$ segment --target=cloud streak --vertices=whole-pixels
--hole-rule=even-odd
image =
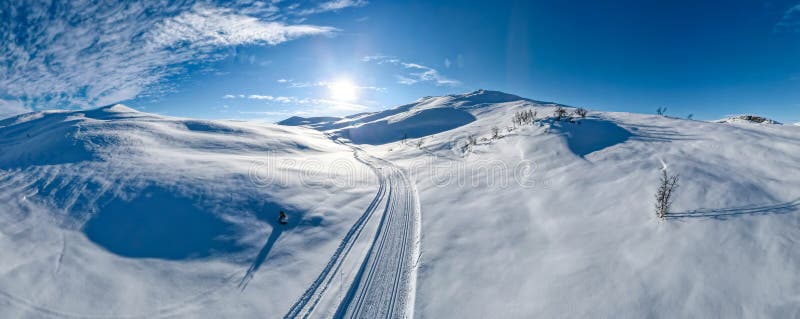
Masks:
[[[781,31],[800,32],[800,4],[797,4],[786,11],[782,17],[775,26],[775,31]]]
[[[315,14],[332,11],[337,11],[343,9],[354,7],[359,7],[364,6],[368,4],[368,2],[364,0],[332,0],[320,3],[315,7],[309,9],[305,9],[298,12],[299,15],[308,15]]]
[[[259,95],[230,94],[222,97],[226,99],[246,99],[256,101],[268,102],[269,105],[284,105],[288,107],[301,107],[297,110],[281,112],[267,111],[240,111],[239,114],[258,114],[275,116],[278,115],[295,115],[302,114],[307,115],[311,114],[322,115],[346,115],[367,110],[369,106],[349,102],[317,98],[302,98],[291,96],[281,96]]]
[[[443,75],[436,69],[423,65],[415,63],[409,63],[394,57],[379,55],[375,55],[373,56],[367,56],[361,59],[363,62],[367,62],[400,66],[407,71],[405,74],[400,75],[396,75],[397,83],[405,85],[411,85],[422,82],[431,82],[438,86],[457,86],[462,85],[460,81],[448,78]]]
[[[0,5],[0,70],[0,99],[11,102],[0,103],[0,114],[12,111],[54,108],[84,108],[114,103],[143,96],[157,95],[174,90],[164,80],[185,74],[193,62],[218,60],[229,54],[220,48],[237,45],[275,45],[301,37],[330,35],[337,31],[334,27],[290,23],[275,21],[283,16],[275,5],[243,0],[235,2],[235,6],[206,2],[198,4],[167,0],[117,3],[113,4],[86,0],[46,2],[20,1],[3,1]]]

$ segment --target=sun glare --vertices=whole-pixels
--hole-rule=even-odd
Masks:
[[[358,86],[351,81],[346,79],[341,79],[334,82],[328,84],[328,88],[332,99],[340,101],[352,101],[358,99]]]

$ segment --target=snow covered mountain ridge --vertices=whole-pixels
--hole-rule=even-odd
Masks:
[[[785,125],[722,124],[642,114],[590,111],[493,91],[424,98],[389,110],[343,117],[292,118],[279,125],[177,118],[149,114],[118,105],[83,111],[44,111],[0,120],[0,308],[5,316],[25,318],[92,317],[270,318],[391,317],[462,318],[599,317],[794,317],[798,316],[800,228],[800,127]],[[653,200],[663,168],[680,178],[670,212],[665,219],[656,218]],[[277,217],[282,210],[289,218],[284,226]]]

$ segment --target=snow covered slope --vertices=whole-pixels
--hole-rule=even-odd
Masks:
[[[393,109],[338,118],[294,118],[276,125],[171,118],[138,112],[120,105],[87,111],[32,113],[0,121],[0,308],[4,317],[41,318],[282,318],[533,318],[767,318],[794,318],[800,315],[800,132],[797,126],[713,123],[630,113],[591,112],[581,118],[573,107],[536,101],[500,92],[482,90],[465,94],[425,98]],[[662,168],[681,177],[671,214],[662,221],[655,217],[653,199]],[[277,224],[278,210],[289,213],[289,225]],[[511,119],[533,115],[535,120],[516,124]],[[557,120],[557,109],[568,113]]]
[[[311,126],[359,144],[370,154],[387,159],[405,169],[419,190],[422,212],[422,250],[414,315],[425,318],[800,318],[800,165],[800,127],[773,125],[731,125],[628,113],[589,112],[586,118],[554,120],[555,104],[539,102],[490,91],[476,91],[468,94],[426,98],[388,111],[316,123]],[[681,178],[670,217],[661,221],[654,216],[654,200],[659,174],[664,167]],[[515,113],[535,110],[537,121],[529,125],[512,125]]]
[[[0,313],[7,318],[110,318],[199,317],[214,318],[279,317],[285,314],[329,261],[330,256],[370,202],[379,183],[371,169],[353,157],[353,150],[309,129],[238,122],[180,119],[141,113],[119,104],[90,111],[52,111],[27,114],[0,121]],[[289,213],[289,225],[277,224],[278,210]]]

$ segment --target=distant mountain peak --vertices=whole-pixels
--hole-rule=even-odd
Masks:
[[[140,112],[123,104],[117,103],[118,104],[106,105],[108,106],[99,107],[97,110],[114,113],[136,113]]]

